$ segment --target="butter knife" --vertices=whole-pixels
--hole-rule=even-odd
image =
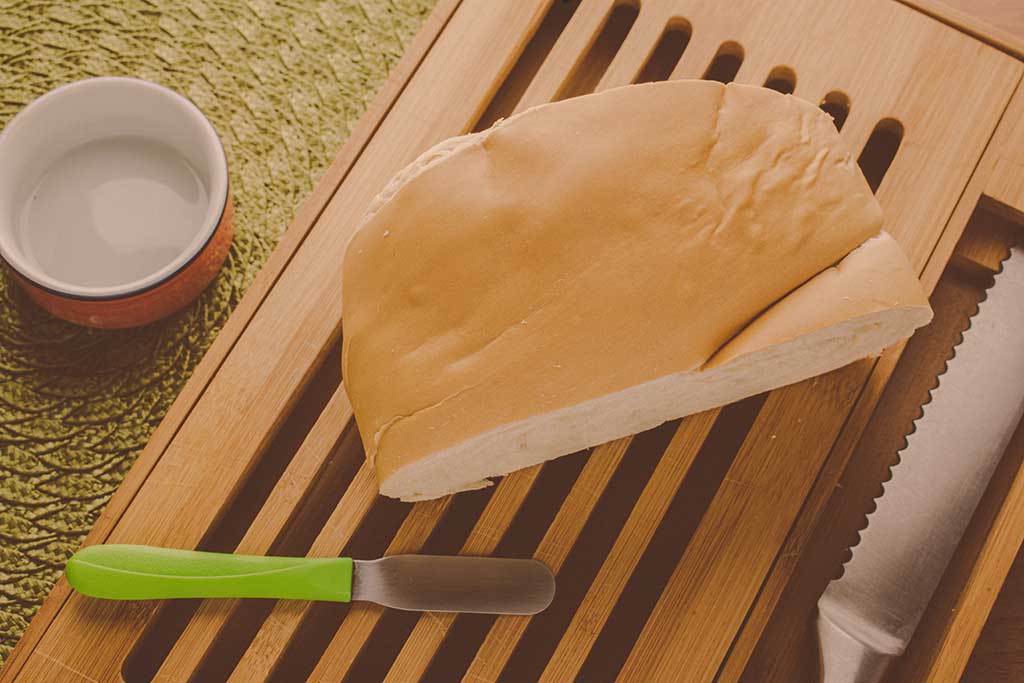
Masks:
[[[555,581],[547,566],[535,560],[456,556],[396,555],[368,561],[345,558],[315,558],[239,555],[132,545],[92,545],[77,552],[67,563],[66,576],[73,589],[92,597],[122,600],[137,600],[175,598],[269,598],[348,602],[352,600],[367,601],[402,610],[507,614],[534,614],[546,608],[554,597]]]

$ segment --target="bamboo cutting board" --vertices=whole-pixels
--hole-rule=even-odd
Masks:
[[[126,542],[253,553],[373,556],[401,552],[536,556],[557,572],[559,591],[552,608],[534,618],[402,613],[368,605],[222,600],[124,604],[89,600],[58,584],[0,674],[0,681],[391,681],[785,681],[814,679],[813,604],[867,508],[930,379],[1019,226],[1024,206],[1024,68],[1011,41],[976,36],[896,0],[734,0],[443,0],[203,361],[89,537],[89,542]],[[939,323],[904,347],[808,381],[507,476],[491,489],[413,505],[380,498],[363,456],[339,372],[341,263],[345,243],[368,202],[397,170],[439,139],[477,129],[532,105],[637,81],[700,77],[764,84],[822,104],[835,118],[886,211],[886,229],[899,239],[935,299]],[[895,680],[957,680],[1024,535],[1024,436],[1012,446]]]

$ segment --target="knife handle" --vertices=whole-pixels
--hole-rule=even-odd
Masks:
[[[66,575],[69,582],[77,591],[92,597],[121,600],[228,597],[233,598],[275,598],[348,602],[351,598],[353,561],[349,558],[305,558],[241,555],[161,548],[148,546],[111,544],[89,546],[78,551],[67,563]]]
[[[881,683],[888,668],[898,655],[884,652],[867,644],[849,633],[841,624],[841,615],[836,614],[831,603],[827,602],[823,605],[819,602],[818,629],[821,659],[821,683]]]

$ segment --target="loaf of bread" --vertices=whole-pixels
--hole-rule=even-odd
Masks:
[[[914,272],[894,239],[881,231],[882,211],[828,115],[807,102],[766,89],[701,81],[679,81],[626,87],[529,109],[482,132],[443,141],[402,171],[374,201],[348,247],[343,276],[343,374],[368,458],[376,465],[381,494],[410,501],[486,486],[490,478],[809,377],[881,352],[931,319],[931,310]]]

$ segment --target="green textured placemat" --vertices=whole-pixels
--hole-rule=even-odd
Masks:
[[[92,2],[57,0],[0,0],[0,127],[23,106],[50,89],[73,80],[100,75],[132,75],[170,86],[194,100],[218,128],[227,150],[237,214],[237,233],[225,269],[195,305],[163,322],[135,331],[103,332],[81,329],[55,320],[34,308],[4,270],[0,280],[0,657],[6,657],[59,574],[67,557],[75,550],[286,227],[300,201],[307,195],[432,7],[434,0],[338,0],[277,3],[267,0],[103,0]]]

